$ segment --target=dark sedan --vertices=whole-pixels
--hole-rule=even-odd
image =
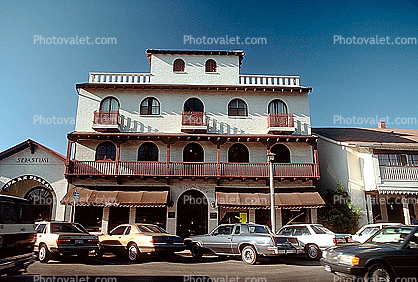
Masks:
[[[364,281],[394,281],[396,277],[418,277],[418,227],[412,226],[399,225],[387,227],[381,230],[363,244],[354,244],[338,247],[333,247],[325,251],[321,263],[325,266],[325,270],[339,276],[347,276],[351,278],[364,278]]]

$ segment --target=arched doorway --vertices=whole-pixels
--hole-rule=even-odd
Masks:
[[[44,187],[34,187],[25,194],[24,198],[28,199],[31,203],[36,220],[51,220],[52,211],[53,205],[53,196],[51,192]]]
[[[273,163],[290,163],[291,161],[290,156],[290,152],[289,150],[285,145],[281,144],[275,144],[271,149],[271,153],[274,153],[275,155]]]
[[[208,217],[208,204],[207,199],[204,194],[199,191],[195,190],[189,190],[182,194],[179,198],[177,205],[177,234],[183,238],[190,237],[188,236],[203,234],[207,233]]]
[[[204,160],[204,154],[202,146],[196,143],[191,143],[186,145],[183,151],[183,162],[203,162]]]

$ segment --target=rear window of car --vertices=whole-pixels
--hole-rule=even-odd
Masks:
[[[154,225],[137,225],[138,229],[142,232],[163,233],[167,233],[167,232],[158,226]]]
[[[51,233],[85,233],[85,232],[75,225],[70,223],[51,223]]]
[[[249,233],[255,233],[264,234],[268,234],[270,233],[268,229],[266,227],[262,226],[249,225],[248,228]]]
[[[292,228],[290,227],[285,227],[281,229],[278,233],[280,235],[287,236],[291,236],[292,232]]]
[[[334,234],[334,232],[332,232],[332,231],[328,229],[323,226],[319,225],[313,225],[311,226],[315,233],[318,234]]]

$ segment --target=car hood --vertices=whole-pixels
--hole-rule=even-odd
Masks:
[[[355,243],[351,243],[353,244],[349,244],[341,246],[335,247],[331,247],[328,252],[339,252],[353,254],[353,255],[360,254],[370,254],[380,252],[384,252],[398,250],[398,248],[394,246],[386,244],[374,243],[365,243],[361,244]]]

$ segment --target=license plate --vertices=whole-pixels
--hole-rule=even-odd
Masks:
[[[332,270],[331,266],[327,265],[324,265],[324,267],[325,271],[332,272]]]
[[[83,240],[75,240],[75,244],[78,245],[82,245],[83,244]]]

